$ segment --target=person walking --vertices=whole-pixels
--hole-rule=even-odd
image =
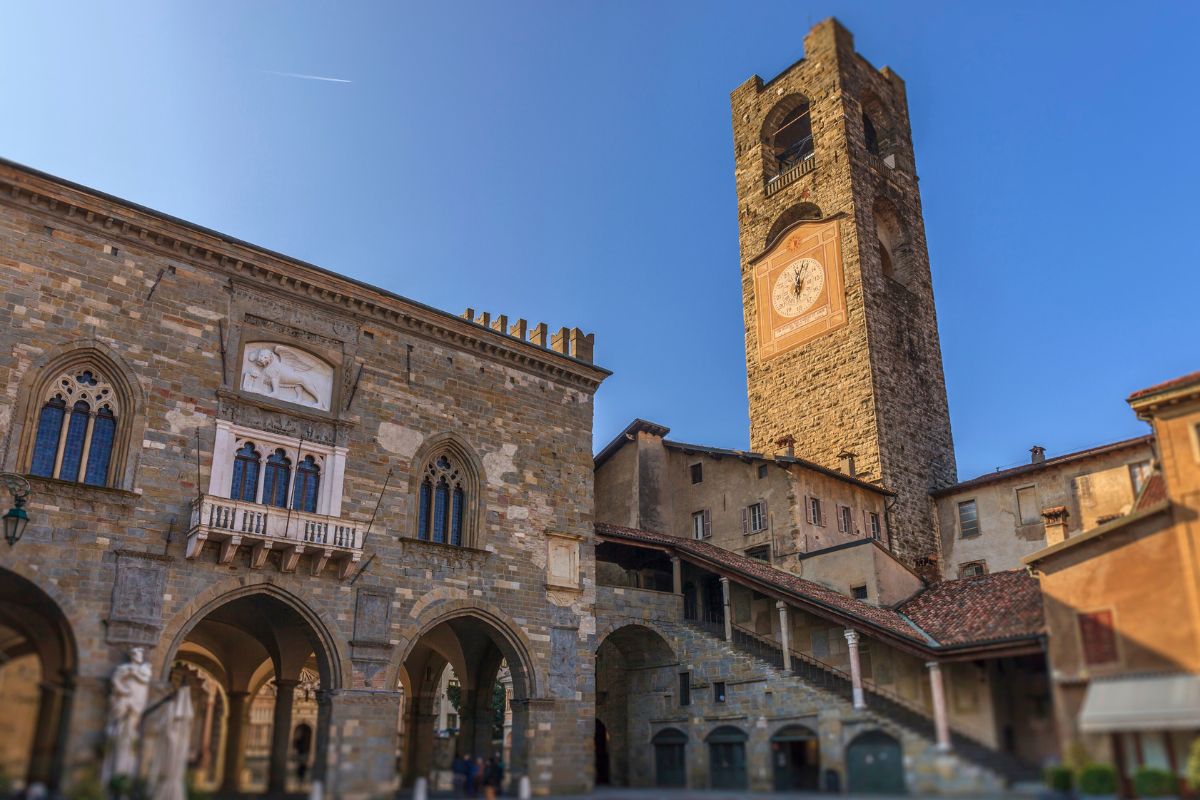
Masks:
[[[453,790],[455,798],[463,798],[465,791],[466,769],[466,759],[461,755],[456,755],[452,764],[452,772]]]
[[[473,758],[469,754],[465,757],[464,774],[465,778],[464,782],[466,798],[474,798],[478,796],[478,786],[479,776],[478,760]]]
[[[496,757],[492,757],[488,761],[484,769],[483,778],[485,800],[495,800],[501,788],[503,779],[502,770]]]

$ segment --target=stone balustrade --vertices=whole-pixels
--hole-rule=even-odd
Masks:
[[[231,564],[241,546],[247,546],[250,551],[249,567],[257,569],[264,567],[272,552],[279,552],[279,568],[284,572],[294,572],[302,555],[309,554],[312,575],[319,575],[330,561],[337,562],[339,578],[347,577],[362,557],[364,533],[358,527],[340,518],[200,494],[193,502],[185,557],[195,560],[201,556],[207,541],[219,544],[218,564]]]

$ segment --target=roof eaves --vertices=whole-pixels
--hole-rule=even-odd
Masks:
[[[1022,558],[1022,564],[1032,567],[1045,559],[1103,537],[1134,523],[1162,513],[1170,509],[1172,502],[1168,499],[1144,509],[1113,520],[1084,533],[1055,544]]]
[[[752,461],[773,462],[786,465],[794,465],[815,471],[835,479],[887,496],[896,496],[896,491],[795,456],[768,456],[761,453],[713,447],[664,439],[663,446],[683,451],[709,454],[715,457],[725,457],[738,458],[744,461]]]
[[[959,483],[929,492],[932,497],[941,497],[979,486],[1001,481],[1079,460],[1106,454],[1124,449],[1129,449],[1154,442],[1154,434],[1144,435],[1054,457],[1038,463],[1025,464],[976,477]]]

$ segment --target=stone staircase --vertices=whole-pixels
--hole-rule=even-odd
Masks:
[[[771,681],[797,679],[826,696],[830,702],[852,705],[852,686],[849,675],[800,653],[792,652],[791,673],[784,670],[782,648],[773,640],[734,625],[732,642],[725,642],[723,624],[687,620],[671,625],[683,642],[695,646],[723,648],[731,655],[752,661],[759,674],[765,668]],[[992,774],[1003,787],[1040,780],[1040,770],[1008,753],[997,750],[960,732],[951,731],[952,752],[944,756]],[[864,713],[877,718],[921,740],[931,748],[936,741],[936,731],[932,718],[897,696],[892,696],[868,684],[863,684],[867,708]],[[693,641],[702,636],[703,644]]]

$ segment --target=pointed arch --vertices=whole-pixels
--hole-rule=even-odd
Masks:
[[[815,148],[811,116],[811,103],[804,94],[794,93],[781,98],[764,118],[760,134],[763,156],[764,180],[768,182],[790,169],[815,157]]]
[[[27,370],[20,383],[18,407],[15,413],[4,464],[7,470],[53,477],[61,476],[59,463],[46,465],[46,455],[35,465],[39,442],[39,427],[43,428],[42,448],[60,461],[69,453],[70,480],[127,490],[133,490],[139,450],[134,444],[141,442],[145,426],[145,394],[137,375],[115,351],[100,342],[92,340],[64,345],[49,351]],[[47,409],[53,410],[57,399],[62,403],[58,432],[65,435],[59,443],[49,442]],[[77,440],[71,437],[70,425],[72,416],[77,416],[82,427]],[[91,424],[79,415],[90,415]]]
[[[455,434],[443,433],[427,438],[414,456],[410,473],[410,507],[416,511],[411,515],[411,538],[441,544],[477,549],[481,547],[480,524],[483,514],[482,488],[485,484],[482,462],[468,444]]]

